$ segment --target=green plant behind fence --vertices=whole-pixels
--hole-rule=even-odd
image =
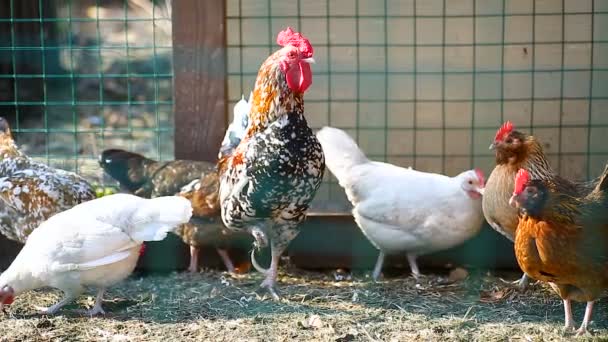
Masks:
[[[96,164],[97,154],[105,148],[115,147],[133,150],[154,158],[172,158],[173,148],[171,34],[162,30],[171,20],[151,6],[141,7],[130,5],[125,1],[88,1],[8,0],[1,3],[0,20],[0,115],[8,117],[19,144],[32,156],[42,158],[51,164],[83,173],[93,181],[99,181],[102,174]]]

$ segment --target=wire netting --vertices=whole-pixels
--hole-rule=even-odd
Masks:
[[[226,0],[227,14],[228,97],[231,105],[251,91],[260,63],[276,48],[275,33],[289,25],[308,35],[315,49],[314,82],[306,96],[306,116],[314,128],[330,125],[348,130],[371,158],[428,171],[455,174],[466,168],[479,167],[489,173],[494,163],[488,145],[498,125],[508,119],[541,138],[554,167],[567,177],[582,179],[597,175],[608,157],[608,115],[603,111],[608,103],[608,0],[594,0]],[[172,82],[170,12],[161,4],[152,7],[150,0],[7,0],[0,2],[0,114],[8,118],[20,143],[28,154],[65,169],[75,170],[94,180],[102,176],[95,159],[102,149],[110,147],[126,148],[160,160],[173,158]],[[348,207],[343,192],[329,174],[314,205],[320,210],[341,211]]]
[[[511,120],[520,128],[541,138],[553,166],[567,177],[582,179],[597,175],[608,157],[608,115],[605,111],[608,98],[608,1],[576,0],[331,0],[303,1],[267,0],[263,1],[227,0],[229,95],[231,104],[252,89],[259,64],[277,47],[274,41],[277,32],[288,25],[302,31],[312,42],[317,63],[313,67],[313,83],[305,98],[306,117],[315,128],[330,125],[347,130],[371,158],[423,170],[454,175],[467,168],[478,167],[489,173],[494,165],[493,153],[487,149],[497,128],[504,120]],[[343,192],[329,175],[316,200],[318,210],[341,211],[348,207]]]
[[[104,148],[113,147],[129,149],[154,158],[169,159],[173,154],[172,81],[170,16],[147,1],[90,0],[86,1],[61,0],[5,0],[0,3],[0,114],[8,118],[17,141],[28,154],[58,167],[79,172],[95,182],[103,175],[96,162],[97,156]]]

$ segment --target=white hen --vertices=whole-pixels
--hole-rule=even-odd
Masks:
[[[48,286],[60,289],[64,292],[64,298],[58,303],[42,311],[46,314],[53,314],[60,308],[73,300],[83,291],[83,287],[90,286],[99,288],[94,308],[88,312],[92,315],[104,312],[102,308],[102,299],[105,288],[126,278],[134,269],[139,256],[140,249],[144,241],[160,241],[177,225],[188,222],[192,214],[191,203],[185,198],[173,196],[146,199],[126,194],[115,194],[80,204],[68,210],[51,217],[32,233],[23,248],[9,268],[0,275],[0,310],[4,304],[10,304],[16,296],[22,292]]]
[[[355,142],[344,131],[326,126],[316,134],[325,154],[327,166],[336,177],[353,205],[353,215],[359,227],[374,246],[381,251],[373,273],[374,280],[379,277],[385,255],[407,252],[408,261],[415,278],[420,275],[416,261],[417,256],[454,247],[472,237],[480,230],[483,219],[480,200],[484,185],[483,175],[480,170],[470,170],[453,177],[438,174],[421,172],[367,159]]]

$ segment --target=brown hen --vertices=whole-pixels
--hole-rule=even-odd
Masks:
[[[572,194],[560,184],[549,180],[530,179],[530,175],[527,170],[521,169],[517,174],[513,194],[509,202],[519,210],[520,217],[515,240],[515,253],[520,266],[530,277],[549,283],[563,300],[565,312],[565,325],[568,330],[574,327],[571,308],[571,300],[588,302],[584,318],[578,334],[586,333],[591,318],[594,301],[598,299],[608,286],[608,193],[608,165],[596,187],[589,195],[578,197]]]
[[[202,161],[180,160],[161,162],[146,158],[138,154],[118,149],[104,150],[100,156],[99,163],[106,172],[120,183],[121,187],[138,196],[148,198],[178,194],[190,200],[193,207],[193,215],[191,221],[178,227],[175,232],[190,248],[190,263],[188,270],[192,272],[198,272],[200,247],[209,244],[214,245],[229,272],[235,272],[235,267],[225,248],[235,234],[228,234],[220,218],[219,193],[219,180],[215,164]]]
[[[577,196],[588,194],[597,185],[597,180],[586,182],[574,182],[561,177],[553,170],[545,155],[540,142],[533,136],[517,131],[511,122],[507,121],[497,132],[490,148],[495,150],[496,164],[486,183],[482,204],[484,215],[491,227],[513,242],[515,238],[515,232],[518,222],[518,213],[516,209],[510,206],[508,202],[513,190],[515,176],[520,168],[526,169],[533,179],[547,180],[558,185],[564,192]],[[525,273],[518,284],[521,289],[527,287],[528,279]]]

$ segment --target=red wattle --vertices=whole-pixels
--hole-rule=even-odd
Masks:
[[[302,94],[303,93],[307,90],[312,83],[312,74],[310,64],[306,62],[301,62],[299,63],[300,69],[300,79],[299,90]]]

